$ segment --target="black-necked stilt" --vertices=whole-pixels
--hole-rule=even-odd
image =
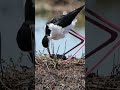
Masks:
[[[82,43],[84,42],[84,37],[82,37],[82,36],[78,34],[74,31],[73,30],[74,27],[76,22],[77,22],[77,19],[75,19],[79,12],[83,9],[84,5],[82,6],[81,7],[76,9],[72,11],[67,14],[64,14],[58,17],[54,18],[51,20],[47,22],[45,29],[45,35],[42,41],[42,43],[43,47],[47,48],[49,54],[51,57],[51,54],[49,48],[49,43],[50,39],[52,39],[57,40],[65,37],[65,34],[69,33],[77,38],[81,40],[81,42],[77,45],[65,53],[64,54],[64,55],[68,53],[68,52],[72,50],[78,46]]]
[[[22,51],[28,52],[31,58],[33,63],[35,63],[34,56],[34,52],[33,54],[34,50],[34,40],[35,42],[34,38],[35,40],[34,36],[34,32],[33,32],[35,21],[35,8],[34,8],[32,0],[26,0],[25,5],[25,20],[22,25],[17,34],[17,39],[16,37],[17,43],[19,47]]]

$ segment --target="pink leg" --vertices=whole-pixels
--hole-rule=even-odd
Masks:
[[[83,44],[73,55],[66,60],[64,61],[67,62],[73,58],[71,57],[74,57],[78,52],[85,44]]]
[[[99,64],[103,61],[104,61],[105,58],[107,58],[107,56],[111,53],[119,46],[120,46],[120,40],[107,52],[106,52],[104,56],[93,66],[90,70],[86,72],[86,76],[88,76]]]
[[[73,32],[72,34],[70,31],[69,33],[75,37],[79,39],[82,41],[78,44],[66,52],[63,55],[65,55],[83,43],[85,41],[81,38],[79,36],[76,36],[80,34],[77,33],[75,31],[73,32],[73,30],[71,30]],[[84,37],[80,35],[82,37],[85,38]],[[74,35],[73,33],[75,33]],[[77,34],[77,35],[76,35]]]
[[[116,30],[120,32],[120,26],[114,24],[102,17],[95,13],[89,9],[86,9],[86,11],[95,17],[103,22],[104,22]]]
[[[116,49],[119,45],[120,47],[120,39],[109,51],[104,54],[106,55],[102,55],[104,56],[99,60],[97,62],[92,68],[89,68],[91,69],[86,72],[86,76],[88,76],[97,66],[105,60],[105,58],[107,58],[109,54],[111,54],[115,48]],[[98,15],[92,11],[88,9],[86,9],[86,11],[98,19],[102,21],[110,26],[116,30],[120,32],[120,27],[114,24],[109,21]],[[111,32],[111,36],[114,36],[112,34]],[[110,30],[109,29],[109,31],[110,31]],[[113,41],[114,41],[114,40],[113,39]]]
[[[84,37],[73,30],[71,28],[72,33],[73,32],[80,37],[84,39],[86,38]]]
[[[79,46],[83,43],[85,38],[83,36],[72,30],[71,31],[70,33],[69,31],[70,34],[77,38],[81,40],[81,42],[69,50],[65,53],[63,55],[67,54],[68,53],[74,49]],[[83,44],[73,55],[63,62],[67,62],[68,61],[78,53],[78,51],[86,44]],[[74,32],[76,34],[73,34]],[[72,31],[73,33],[71,33]],[[80,37],[81,37],[81,38],[80,39]],[[83,38],[83,39],[82,40],[82,38]]]

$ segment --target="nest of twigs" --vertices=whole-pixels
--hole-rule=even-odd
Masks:
[[[86,77],[86,90],[120,90],[120,76],[115,76],[117,75],[113,76],[98,76],[94,74],[95,75],[90,74],[92,75],[88,77]]]
[[[22,63],[18,61],[18,63],[14,63],[14,60],[10,59],[9,61],[10,61],[9,63],[5,62],[7,60],[2,60],[2,70],[0,74],[0,90],[36,90],[84,90],[85,86],[85,60],[81,59],[79,59],[73,58],[69,63],[64,61],[64,60],[60,58],[64,56],[58,55],[52,55],[55,56],[51,58],[47,55],[37,55],[35,59],[38,65],[36,65],[34,69],[34,67],[28,67],[21,64]],[[18,68],[19,66],[19,70]],[[22,61],[22,58],[21,59]]]
[[[75,58],[71,60],[68,62],[64,62],[64,60],[60,58],[56,57],[59,56],[62,57],[64,56],[57,55],[57,56],[53,58],[48,57],[50,56],[44,55],[40,55],[42,56],[36,56],[36,61],[38,64],[37,66],[36,64],[35,75],[35,90],[84,90],[85,88],[85,65],[84,67],[85,63],[85,60],[81,59],[77,59]]]
[[[34,88],[35,84],[34,77],[35,76],[34,73],[34,67],[28,68],[30,67],[19,65],[22,64],[18,61],[17,63],[14,63],[14,61],[11,57],[8,64],[8,61],[6,60],[0,60],[2,61],[1,64],[2,68],[1,66],[0,79],[0,90],[34,90],[35,86]]]

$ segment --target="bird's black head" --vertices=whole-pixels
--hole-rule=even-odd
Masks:
[[[43,40],[42,38],[42,43],[43,47],[48,48],[49,46],[49,41],[48,36],[44,36]]]

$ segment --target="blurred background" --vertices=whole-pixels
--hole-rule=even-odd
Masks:
[[[44,30],[46,22],[55,17],[63,14],[64,11],[69,12],[77,8],[78,8],[84,4],[85,4],[85,1],[83,0],[35,0],[35,30],[36,46],[36,52],[38,53],[42,53],[47,54],[47,50],[44,49],[41,43],[42,39],[43,38],[45,33],[44,34],[45,30]],[[56,40],[58,41],[53,40],[51,41],[50,46],[51,52],[54,53],[62,54],[66,51],[68,50],[80,42],[80,40],[79,40],[68,34],[67,34],[65,38],[64,39]],[[78,14],[77,19],[78,21],[76,27],[75,26],[75,31],[82,35],[83,36],[85,36],[85,16],[84,9]],[[85,47],[83,47],[81,51],[80,50],[78,54],[76,54],[76,57],[80,58],[85,52]],[[72,55],[79,47],[66,55],[69,56],[67,55]],[[58,49],[59,47],[59,51]]]

